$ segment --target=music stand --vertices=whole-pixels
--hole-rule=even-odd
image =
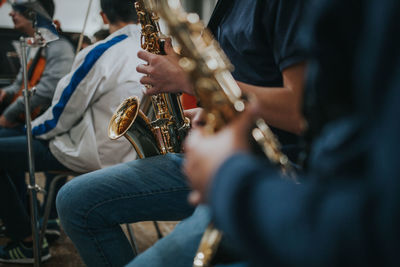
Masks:
[[[28,151],[29,179],[28,189],[30,197],[31,221],[33,243],[34,265],[35,267],[39,267],[41,264],[41,248],[42,244],[40,244],[39,231],[38,209],[37,204],[37,192],[42,190],[36,183],[33,145],[33,141],[31,121],[31,98],[35,90],[33,87],[30,91],[28,85],[27,60],[27,46],[37,46],[44,47],[49,42],[58,39],[58,36],[46,39],[45,35],[53,34],[57,35],[56,32],[47,25],[44,25],[43,32],[40,31],[38,27],[38,19],[40,19],[42,24],[49,20],[51,24],[51,18],[43,8],[37,1],[28,0],[24,2],[22,0],[19,4],[24,6],[30,10],[30,15],[33,21],[33,26],[35,30],[34,38],[28,38],[20,37],[21,54],[21,62],[23,73],[24,87],[23,94],[24,98],[25,114],[26,132]]]
[[[21,54],[21,63],[23,71],[24,88],[23,92],[25,109],[25,115],[26,131],[28,150],[29,180],[28,189],[30,197],[31,221],[32,232],[33,240],[33,251],[35,260],[34,265],[36,267],[40,267],[41,257],[41,251],[39,245],[39,227],[38,218],[37,197],[37,193],[40,189],[36,183],[35,174],[34,155],[32,141],[33,141],[31,125],[31,106],[30,99],[33,93],[33,89],[31,92],[28,88],[27,60],[26,50],[28,45],[26,39],[23,37],[20,38]]]

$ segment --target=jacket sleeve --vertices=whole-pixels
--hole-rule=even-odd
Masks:
[[[11,104],[7,107],[3,113],[7,120],[11,122],[15,122],[19,119],[21,114],[25,115],[25,109],[24,100],[23,96],[20,96]],[[40,107],[47,107],[51,104],[49,103],[52,101],[45,97],[37,96],[35,96],[31,98],[31,112],[36,109],[34,108]]]
[[[108,57],[101,57],[110,48],[127,38],[127,35],[119,35],[107,41],[100,43],[89,50],[82,50],[77,56],[74,65],[74,69],[59,82],[50,108],[41,116],[32,122],[32,134],[37,137],[43,139],[49,139],[57,135],[68,131],[83,118],[85,112],[91,104],[98,100],[99,97],[116,87],[121,86],[125,82],[118,82],[113,71],[109,71],[115,66],[107,64],[104,64]]]
[[[307,183],[295,184],[280,178],[278,172],[266,162],[248,155],[236,154],[224,163],[215,176],[210,195],[210,203],[217,226],[240,245],[249,258],[261,266],[357,266],[366,265],[377,266],[396,257],[399,246],[399,233],[398,226],[400,221],[399,202],[399,171],[394,175],[371,175],[371,177],[339,177],[328,181],[307,177]]]
[[[42,139],[48,140],[60,134],[67,132],[82,119],[87,109],[95,102],[106,93],[104,90],[112,89],[120,91],[121,90],[135,88],[139,88],[140,84],[133,81],[128,81],[118,85],[111,86],[105,82],[106,78],[97,76],[99,77],[84,79],[72,93],[69,86],[73,82],[74,78],[71,78],[71,82],[64,88],[61,96],[54,99],[51,107],[41,116],[32,122],[32,132],[35,137]],[[109,89],[104,89],[105,87]]]
[[[49,43],[49,44],[45,51],[46,63],[45,69],[41,77],[40,82],[36,86],[37,91],[33,97],[38,96],[45,97],[51,100],[54,94],[58,81],[67,74],[71,71],[71,68],[74,57],[74,52],[71,44],[67,40],[61,39],[54,42]]]
[[[6,92],[8,99],[9,97],[11,101],[11,97],[16,93],[17,93],[20,88],[22,84],[22,69],[19,71],[16,78],[12,84],[8,86],[3,88],[3,90]]]
[[[79,78],[80,74],[79,67],[76,71],[69,74],[61,80],[56,90],[56,94],[53,99],[52,104],[43,114],[32,122],[32,134],[36,137],[47,140],[57,135],[68,131],[74,125],[82,119],[85,111],[92,102],[95,101],[94,96],[99,87],[102,86],[102,77],[98,76],[94,79],[86,77],[81,80]]]

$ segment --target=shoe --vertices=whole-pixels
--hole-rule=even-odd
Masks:
[[[47,223],[46,231],[45,232],[45,236],[49,243],[51,243],[57,240],[61,235],[61,232],[60,221],[57,217],[57,219],[49,219]],[[42,219],[40,219],[40,227],[42,227]]]
[[[34,255],[32,247],[27,247],[21,242],[17,242],[11,241],[5,246],[0,246],[0,262],[7,263],[34,264]],[[49,251],[49,247],[46,240],[44,238],[41,253],[41,260],[44,261],[50,259],[51,255]]]

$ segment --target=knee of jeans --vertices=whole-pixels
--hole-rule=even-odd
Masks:
[[[78,186],[72,179],[72,181],[64,185],[59,191],[56,198],[56,206],[59,217],[63,226],[65,230],[71,222],[76,221],[82,212],[83,207],[82,194],[77,190]]]
[[[101,200],[92,185],[88,176],[82,176],[74,179],[64,185],[59,191],[56,198],[56,207],[62,225],[66,233],[70,236],[76,233],[79,233],[88,229],[94,229],[108,223],[108,214],[105,214],[101,207],[103,206],[98,204]]]

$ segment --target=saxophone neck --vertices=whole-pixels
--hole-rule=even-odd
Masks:
[[[165,36],[161,32],[159,24],[159,17],[156,13],[151,10],[147,8],[143,0],[139,0],[135,2],[135,7],[138,17],[139,24],[141,25],[141,47],[145,50],[152,53],[157,54],[164,54],[164,50]]]

